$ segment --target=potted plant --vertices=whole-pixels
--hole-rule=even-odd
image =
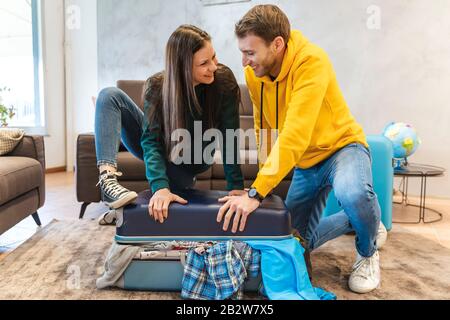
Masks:
[[[15,111],[14,107],[9,107],[9,108],[3,104],[1,93],[4,92],[8,92],[11,90],[9,89],[5,87],[6,88],[0,88],[0,127],[7,127],[8,125],[8,120],[12,119],[15,115]]]

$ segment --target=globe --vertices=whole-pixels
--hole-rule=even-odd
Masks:
[[[394,153],[394,158],[399,159],[405,159],[409,157],[416,152],[417,149],[421,142],[417,135],[416,130],[410,125],[405,123],[399,122],[392,122],[385,127],[383,134],[387,138],[392,141],[393,145]]]

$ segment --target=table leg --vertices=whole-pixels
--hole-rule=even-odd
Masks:
[[[427,178],[425,175],[424,180],[424,191],[423,204],[423,208],[422,219],[424,223],[431,223],[441,221],[443,218],[443,214],[434,209],[428,208],[427,208],[425,204],[426,198],[426,192]],[[436,213],[438,216],[438,218],[429,221],[425,221],[425,214],[426,210]]]
[[[416,205],[410,204],[408,202],[408,195],[409,181],[409,177],[403,175],[402,180],[403,178],[402,195],[402,200],[400,203],[396,203],[394,204],[399,204],[406,207],[410,206],[419,207],[419,220],[417,221],[393,221],[393,223],[406,224],[419,224],[422,220],[422,214],[421,205],[420,207]],[[421,195],[422,193],[422,187],[421,189]]]
[[[441,221],[443,217],[442,213],[438,212],[437,210],[426,207],[426,196],[427,176],[421,176],[421,189],[420,194],[419,205],[412,204],[408,203],[408,192],[409,182],[408,177],[403,177],[402,198],[402,203],[394,203],[403,205],[407,207],[410,206],[419,208],[419,219],[417,222],[413,222],[405,221],[407,222],[399,221],[393,221],[394,223],[405,224],[419,224],[423,221],[425,223],[431,223]],[[425,221],[426,210],[436,213],[439,217],[430,221]]]
[[[419,221],[424,221],[424,206],[423,208],[424,202],[424,198],[423,200],[424,194],[424,180],[426,183],[426,177],[422,176],[421,177],[421,186],[419,202]]]
[[[408,205],[408,191],[409,181],[409,177],[406,177],[406,182],[405,186],[406,190],[405,195],[405,204]]]

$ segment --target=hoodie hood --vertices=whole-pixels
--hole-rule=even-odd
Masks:
[[[276,79],[272,80],[269,76],[265,76],[261,78],[256,78],[265,83],[282,82],[288,76],[294,63],[302,50],[306,46],[309,41],[299,30],[292,30],[290,38],[288,42],[280,73]],[[255,77],[253,70],[249,66],[245,68],[249,68]]]

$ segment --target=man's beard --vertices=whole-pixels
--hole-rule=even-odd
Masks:
[[[258,72],[257,76],[263,78],[261,77],[267,76],[271,77],[270,73],[273,68],[274,68],[276,63],[275,59],[274,59],[269,63],[270,62],[260,64],[261,71],[259,72]]]

